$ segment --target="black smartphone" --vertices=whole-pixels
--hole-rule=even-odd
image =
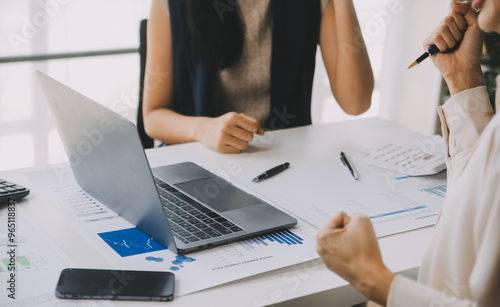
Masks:
[[[119,300],[158,301],[169,301],[173,300],[175,277],[174,273],[168,272],[142,271],[116,270],[88,269],[66,268],[61,273],[56,288],[56,297],[67,299],[96,299]]]

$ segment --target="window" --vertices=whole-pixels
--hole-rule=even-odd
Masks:
[[[41,1],[3,1],[0,5],[0,58],[8,59],[46,54],[60,55],[64,54],[112,50],[125,53],[117,55],[50,60],[46,61],[27,61],[8,63],[0,63],[0,170],[4,170],[64,161],[66,158],[56,130],[52,123],[34,75],[35,69],[44,72],[89,97],[117,111],[135,122],[139,81],[139,55],[135,51],[139,44],[139,25],[141,20],[149,16],[151,1],[137,0],[110,0],[106,1],[90,0],[43,0]]]

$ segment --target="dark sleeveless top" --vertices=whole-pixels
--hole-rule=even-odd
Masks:
[[[272,130],[276,129],[293,127],[311,124],[311,95],[315,64],[316,49],[318,44],[322,10],[320,0],[271,0],[273,20],[272,35],[270,90],[270,115],[266,126]],[[223,114],[220,103],[213,99],[214,82],[217,69],[208,55],[204,55],[199,59],[195,60],[191,57],[190,34],[188,29],[187,6],[188,0],[168,0],[171,24],[173,53],[174,77],[174,110],[182,114],[192,116],[206,116],[215,117]]]

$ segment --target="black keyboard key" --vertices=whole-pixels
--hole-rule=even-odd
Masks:
[[[194,232],[193,235],[194,235],[200,239],[202,240],[211,238],[210,236],[205,233],[201,231],[197,231],[199,232]]]
[[[216,218],[221,217],[220,215],[214,212],[209,212],[211,213],[206,213],[206,215],[212,218]]]
[[[177,207],[176,206],[169,203],[166,203],[164,206],[170,210],[174,211]]]
[[[200,239],[194,236],[192,236],[184,238],[190,242],[193,242],[200,241]]]
[[[184,239],[184,238],[179,236],[175,236],[175,238],[186,244],[190,243],[189,242],[188,240]]]
[[[186,200],[189,204],[203,213],[207,213],[212,212],[211,210],[199,203],[194,200]]]
[[[161,188],[165,189],[171,187],[170,185],[164,182],[160,182],[162,183],[158,184]]]
[[[234,227],[229,227],[227,228],[233,232],[235,232],[242,231],[242,230],[241,228],[237,226],[232,226]]]
[[[172,211],[179,215],[179,214],[183,214],[184,212],[183,210],[179,208],[174,206],[175,207],[171,209]]]
[[[203,214],[195,214],[194,217],[200,220],[207,218],[207,216]]]
[[[188,213],[194,216],[197,215],[201,215],[201,212],[193,208],[189,210],[187,210]]]
[[[185,231],[179,231],[177,234],[180,236],[185,238],[191,236],[191,234]]]
[[[221,224],[226,227],[230,227],[235,226],[234,224],[228,221],[224,222],[221,223]]]
[[[172,220],[171,221],[175,222],[176,223],[180,223],[185,221],[179,217],[174,217],[170,219]]]
[[[200,222],[196,219],[191,217],[192,218],[187,219],[186,221],[192,225],[195,225],[193,224]]]
[[[208,234],[208,235],[212,237],[216,237],[221,236],[221,235],[222,234],[217,231],[211,228],[208,228],[203,231]]]
[[[211,224],[210,226],[222,234],[230,234],[231,232],[230,230],[219,224]]]
[[[191,226],[193,224],[186,222],[181,222],[179,223],[178,223],[181,227],[186,228]]]
[[[217,218],[213,219],[220,223],[227,222],[228,220],[222,217]]]
[[[192,207],[183,202],[181,203],[177,203],[176,205],[178,206],[184,211],[188,212],[193,209]]]
[[[191,218],[191,215],[185,213],[183,214],[179,214],[180,217],[186,220]]]
[[[171,226],[171,230],[176,233],[180,232],[178,231],[183,231],[183,228],[177,226],[173,226],[172,228]]]
[[[185,227],[186,230],[191,233],[198,231],[198,230],[197,228],[193,226],[188,226],[190,227]]]
[[[194,226],[199,229],[204,229],[209,228],[209,226],[205,224],[201,223],[195,223]]]
[[[202,219],[201,221],[206,224],[211,224],[216,223],[215,221],[209,218],[205,218],[207,219]]]

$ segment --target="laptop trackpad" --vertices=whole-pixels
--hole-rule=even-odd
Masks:
[[[174,186],[193,198],[219,212],[223,212],[243,208],[250,206],[261,204],[262,201],[219,178],[215,177],[204,179],[184,183],[174,184]]]

